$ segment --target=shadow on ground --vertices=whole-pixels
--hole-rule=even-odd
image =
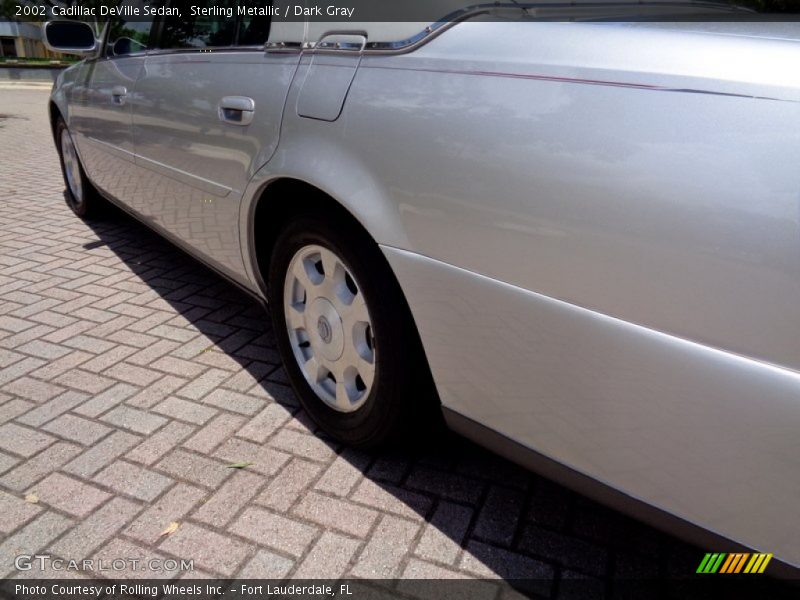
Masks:
[[[331,440],[325,441],[383,491],[393,510],[413,511],[430,523],[416,551],[418,556],[482,578],[502,578],[523,595],[547,598],[658,597],[707,597],[694,583],[693,572],[705,552],[606,508],[496,456],[451,433],[442,431],[437,439],[403,450],[365,453],[341,448]],[[262,356],[254,355],[254,346],[275,359],[276,352],[267,314],[255,300],[123,212],[111,208],[103,219],[88,223],[99,239],[82,246],[87,253],[106,246],[181,316],[256,379],[272,395],[312,431],[325,439],[300,409],[281,369],[266,373]],[[768,583],[770,598],[783,596],[783,584]],[[213,311],[217,317],[212,321],[206,317]]]

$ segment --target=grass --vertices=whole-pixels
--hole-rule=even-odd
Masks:
[[[38,58],[28,58],[0,57],[0,65],[15,66],[35,66],[66,65],[73,64],[79,60],[74,58],[60,59]]]

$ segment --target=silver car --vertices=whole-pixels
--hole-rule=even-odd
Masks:
[[[418,436],[442,415],[452,429],[544,474],[715,549],[750,548],[776,556],[772,566],[800,566],[800,125],[800,27],[797,23],[538,21],[522,5],[469,10],[435,23],[330,23],[271,21],[268,17],[204,18],[159,16],[148,22],[114,20],[97,41],[89,26],[52,22],[45,29],[51,48],[85,53],[86,59],[61,74],[51,96],[50,113],[72,210],[89,218],[107,200],[117,204],[267,304],[287,373],[306,410],[322,429],[350,445],[367,446]]]

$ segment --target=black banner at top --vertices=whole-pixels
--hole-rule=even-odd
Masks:
[[[432,23],[465,19],[526,19],[562,21],[599,19],[621,21],[642,19],[664,21],[686,20],[715,21],[737,20],[750,21],[797,20],[800,16],[800,0],[607,0],[542,0],[535,2],[520,0],[489,2],[480,0],[180,0],[0,0],[0,19],[22,21],[41,21],[67,19],[101,22],[118,18],[128,21],[147,21],[163,17],[196,18],[268,17],[276,21],[354,22],[413,22]]]

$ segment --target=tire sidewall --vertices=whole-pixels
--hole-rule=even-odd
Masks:
[[[79,159],[77,165],[80,172],[81,182],[83,189],[83,198],[79,201],[74,195],[70,187],[65,166],[62,148],[62,140],[64,135],[71,135],[67,126],[63,119],[59,117],[56,127],[56,141],[60,164],[65,185],[65,197],[68,205],[75,214],[82,217],[86,216],[88,208],[88,196],[89,191],[87,178]],[[74,146],[74,138],[72,142]]]

